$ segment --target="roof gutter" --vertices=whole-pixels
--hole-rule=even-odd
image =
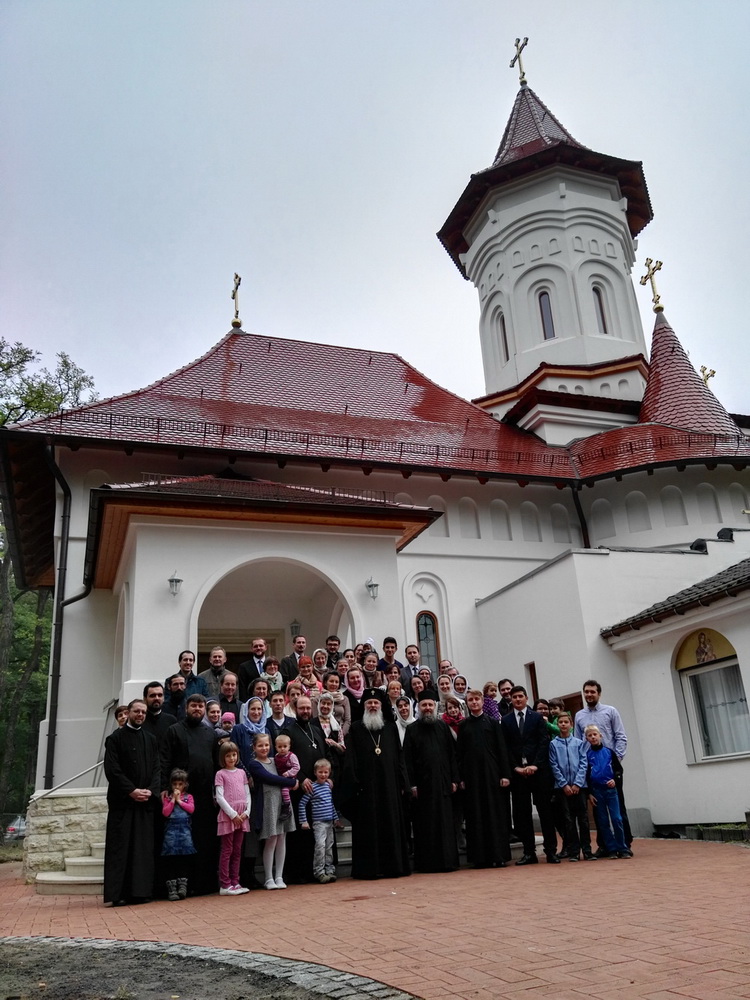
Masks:
[[[704,596],[666,610],[662,614],[636,618],[630,622],[602,630],[600,634],[604,639],[615,638],[621,636],[629,631],[636,632],[646,625],[655,624],[660,624],[670,618],[679,617],[690,611],[703,607],[708,607],[720,600],[727,598],[734,598],[750,588],[750,582],[733,587],[729,587]]]
[[[591,549],[590,537],[586,518],[580,500],[581,483],[571,483],[570,485],[573,502],[577,513],[581,530],[582,542],[583,547],[587,549]]]
[[[64,596],[66,584],[72,499],[70,488],[54,458],[54,444],[50,443],[44,452],[46,464],[60,487],[63,495],[59,557],[56,580],[51,649],[49,701],[47,715],[47,738],[44,781],[44,789],[52,789],[54,782],[54,767],[61,671],[61,653],[64,617],[64,608],[88,596],[91,591],[91,582],[86,584],[84,591],[66,600]]]

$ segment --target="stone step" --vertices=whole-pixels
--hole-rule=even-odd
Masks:
[[[94,877],[103,876],[104,863],[103,859],[90,856],[82,857],[65,857],[65,873],[72,876],[81,877]]]
[[[91,844],[91,857],[95,858],[104,859],[105,851],[105,842]]]
[[[101,895],[103,890],[103,875],[95,876],[78,876],[70,875],[66,872],[43,872],[36,875],[35,886],[37,894],[46,895]]]

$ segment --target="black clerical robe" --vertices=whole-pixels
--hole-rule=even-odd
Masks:
[[[454,822],[452,797],[459,780],[453,737],[447,725],[440,720],[429,722],[419,719],[405,730],[404,755],[411,788],[417,787],[417,797],[411,801],[414,837],[414,856],[415,870],[423,872],[441,872],[457,870],[459,862]]]
[[[408,793],[408,779],[396,725],[387,724],[377,732],[369,731],[362,721],[354,722],[347,737],[342,784],[342,812],[352,821],[352,878],[373,879],[384,877],[398,877],[410,874],[407,830],[405,816],[405,797]]]
[[[154,889],[154,813],[160,807],[159,786],[159,759],[156,738],[143,728],[135,729],[126,724],[108,736],[105,747],[104,769],[108,782],[107,799],[108,805],[104,873],[104,902],[111,902],[153,897]],[[143,802],[133,800],[129,794],[137,788],[151,790],[151,798]]]
[[[501,779],[510,779],[510,767],[505,740],[499,723],[482,714],[478,716],[471,715],[459,724],[456,748],[460,775],[465,787],[463,804],[466,828],[467,858],[476,867],[487,867],[510,860],[508,796],[500,785]]]
[[[300,770],[297,776],[300,786],[297,790],[290,793],[295,816],[297,816],[297,806],[303,794],[302,783],[305,779],[315,780],[314,765],[316,761],[323,758],[330,759],[331,753],[325,741],[325,736],[316,719],[301,721],[295,719],[291,721],[284,730],[284,734],[290,737],[292,751],[299,760]],[[298,825],[296,830],[287,836],[287,852],[285,870],[285,880],[290,884],[303,884],[313,880],[313,867],[314,835],[312,830],[302,830]]]
[[[191,725],[192,720],[186,719],[169,728],[161,750],[161,781],[164,791],[170,788],[169,775],[175,767],[188,771],[189,791],[194,798],[195,810],[191,819],[193,841],[197,854],[189,887],[193,894],[199,895],[218,891],[218,862],[217,809],[213,795],[214,780],[218,767],[218,735],[212,726],[207,726],[201,721]]]
[[[176,717],[163,710],[157,714],[147,713],[144,723],[144,728],[155,737],[160,748],[170,727],[179,721]]]

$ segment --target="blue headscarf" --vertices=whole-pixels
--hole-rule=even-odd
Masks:
[[[245,703],[241,706],[240,713],[240,723],[253,734],[260,733],[267,733],[266,724],[269,717],[269,710],[264,700],[257,696],[253,696]],[[256,723],[250,720],[248,710],[251,703],[257,701],[262,706],[262,713],[260,721]]]

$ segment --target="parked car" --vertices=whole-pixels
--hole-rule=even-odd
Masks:
[[[26,831],[26,821],[24,815],[17,815],[6,828],[4,836],[4,844],[8,844],[19,843],[24,839]]]

